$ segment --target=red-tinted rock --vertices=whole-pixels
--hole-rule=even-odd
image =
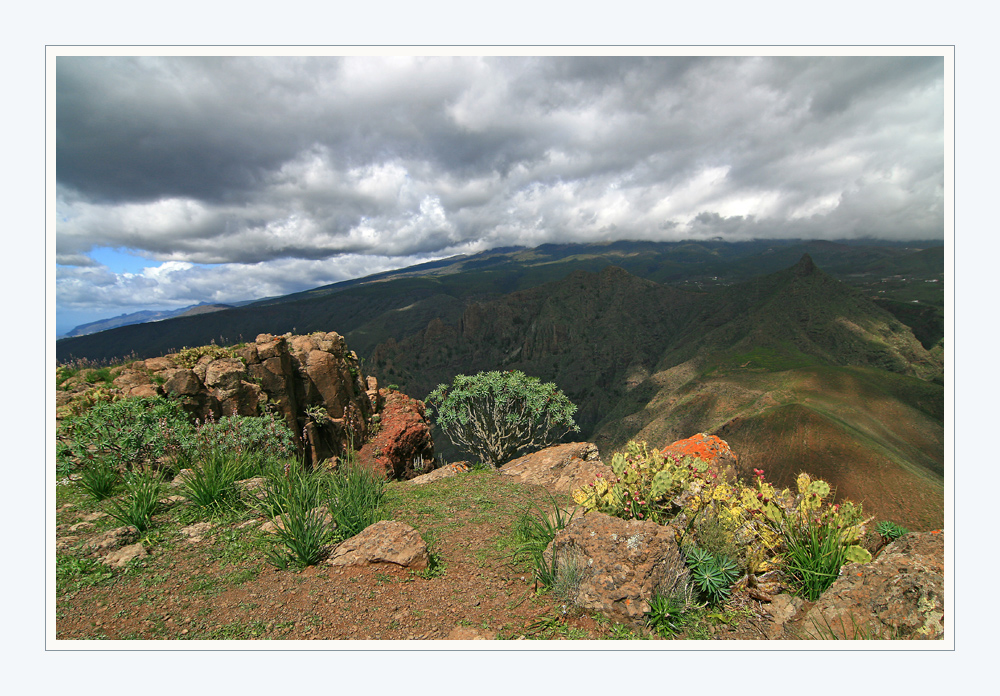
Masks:
[[[662,450],[663,456],[678,459],[689,457],[694,457],[709,463],[714,471],[722,472],[728,468],[734,470],[737,462],[736,456],[725,441],[714,435],[707,435],[703,433],[699,433],[691,437],[677,441],[669,445]]]
[[[423,402],[411,398],[401,392],[384,390],[385,405],[380,415],[379,430],[362,448],[359,454],[359,460],[362,464],[382,473],[389,479],[410,479],[422,473],[419,468],[433,466],[433,441]]]

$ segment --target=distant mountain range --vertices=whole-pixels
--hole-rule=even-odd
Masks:
[[[563,278],[575,270],[595,272],[613,264],[633,275],[686,291],[703,292],[789,267],[806,252],[827,273],[862,290],[904,321],[920,327],[920,338],[929,348],[943,336],[943,281],[943,271],[944,259],[942,242],[874,243],[785,240],[761,240],[733,243],[720,241],[652,242],[621,241],[590,244],[550,244],[531,249],[507,247],[469,256],[460,256],[325,286],[285,296],[232,304],[236,307],[206,316],[188,316],[159,320],[155,326],[137,323],[61,340],[56,343],[57,359],[111,360],[129,354],[150,357],[189,345],[236,343],[259,334],[337,330],[362,357],[370,355],[377,345],[391,337],[398,340],[424,327],[433,317],[454,322],[469,302],[495,298]]]
[[[137,312],[124,314],[114,317],[80,325],[72,329],[59,338],[63,338],[87,335],[123,326],[164,320],[176,317],[194,316],[233,308],[241,304],[248,304],[248,302],[230,304],[208,303],[201,303],[174,310],[145,310]]]
[[[713,241],[676,243],[623,242],[500,250],[445,260],[202,315],[132,325],[57,342],[57,358],[112,359],[126,353],[148,358],[187,346],[252,340],[257,334],[336,330],[362,358],[364,371],[420,400],[440,383],[481,370],[517,369],[556,383],[577,405],[582,438],[595,442],[605,455],[634,437],[662,444],[700,432],[719,434],[740,456],[740,470],[765,469],[769,479],[788,486],[802,469],[831,481],[839,495],[863,502],[869,513],[918,529],[938,528],[942,524],[944,484],[944,258],[942,245],[762,241],[734,244]],[[447,453],[444,437],[435,441]]]

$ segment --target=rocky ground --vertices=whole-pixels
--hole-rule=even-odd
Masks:
[[[124,530],[69,481],[57,486],[56,639],[61,640],[132,639],[173,640],[291,639],[296,640],[400,640],[661,639],[644,622],[652,588],[662,585],[662,571],[677,551],[670,528],[593,513],[556,538],[551,547],[581,550],[587,570],[574,587],[539,588],[531,561],[518,554],[517,526],[526,516],[541,517],[574,507],[568,492],[603,468],[593,444],[577,443],[554,447],[509,463],[499,473],[448,466],[412,480],[389,483],[385,521],[333,549],[325,562],[302,569],[278,569],[267,559],[273,538],[266,530],[273,524],[251,504],[235,504],[208,520],[180,498],[167,496],[152,528],[142,535]],[[904,536],[883,549],[872,563],[845,565],[838,580],[815,604],[789,595],[779,579],[753,585],[738,582],[725,606],[695,611],[674,639],[721,640],[942,638],[944,629],[944,536],[939,530]]]
[[[621,624],[578,610],[553,593],[538,591],[529,562],[512,558],[515,547],[512,531],[518,515],[549,504],[547,490],[486,471],[465,473],[420,487],[405,482],[391,483],[392,517],[410,524],[430,542],[431,567],[418,571],[386,563],[361,567],[312,566],[302,570],[278,570],[267,562],[261,527],[267,519],[244,513],[221,516],[207,528],[187,524],[182,504],[162,513],[142,542],[149,555],[126,562],[122,568],[109,568],[97,561],[114,550],[88,551],[88,544],[119,525],[67,486],[60,486],[57,535],[58,551],[57,640],[125,639],[194,640],[217,639],[384,640],[495,639],[637,639],[654,637],[640,624]],[[762,639],[765,609],[744,597],[722,612],[691,627],[691,637]]]

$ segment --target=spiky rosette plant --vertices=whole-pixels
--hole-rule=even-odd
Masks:
[[[577,407],[552,383],[544,383],[519,371],[490,371],[471,376],[457,375],[451,385],[440,384],[425,400],[436,423],[456,446],[495,469],[514,458],[553,444],[569,433],[580,431],[573,419]]]

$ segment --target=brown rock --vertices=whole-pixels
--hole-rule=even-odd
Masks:
[[[338,545],[325,563],[335,566],[347,566],[383,563],[391,563],[418,570],[425,569],[429,564],[429,554],[426,543],[412,527],[397,521],[381,521],[370,526],[357,535]]]
[[[423,485],[454,476],[468,471],[469,467],[467,462],[457,462],[445,465],[428,473],[419,475],[409,480],[409,483],[415,485]]]
[[[260,415],[262,405],[266,400],[265,394],[257,384],[241,380],[229,389],[214,389],[213,394],[219,401],[221,411],[223,416],[253,416]]]
[[[137,528],[133,526],[124,526],[109,530],[97,536],[89,541],[84,548],[85,551],[101,553],[118,549],[135,542],[139,537],[139,532]]]
[[[174,371],[166,380],[163,386],[164,392],[182,396],[195,396],[204,389],[204,386],[198,378],[194,371],[190,369],[180,369]]]
[[[568,493],[591,483],[599,474],[605,477],[613,476],[613,471],[600,461],[597,447],[589,442],[578,442],[558,445],[515,459],[502,466],[499,470],[501,474],[518,478],[522,482],[540,485],[553,493]]]
[[[152,372],[158,372],[169,369],[178,367],[172,359],[166,356],[162,357],[151,358],[144,361],[141,361],[145,369]]]
[[[125,392],[125,396],[136,398],[149,398],[158,396],[161,393],[157,386],[151,383],[146,383],[132,387]]]
[[[148,372],[144,371],[125,369],[115,377],[113,381],[114,385],[126,393],[133,388],[142,385],[150,384],[150,376]]]
[[[647,521],[628,521],[593,512],[571,523],[558,533],[544,553],[546,562],[555,564],[558,585],[576,606],[597,611],[608,616],[637,621],[642,619],[649,610],[649,603],[657,592],[667,593],[684,587],[688,572],[677,546],[674,529]]]
[[[433,465],[433,439],[423,403],[397,391],[385,391],[385,405],[381,414],[379,432],[366,443],[359,452],[359,462],[363,465],[384,473],[386,479],[410,479],[420,474],[421,467],[428,468]]]
[[[122,567],[135,558],[142,558],[148,556],[149,554],[141,543],[136,543],[121,548],[106,555],[100,561],[106,565],[114,567]]]
[[[803,607],[788,628],[792,634],[813,638],[828,638],[831,631],[840,639],[873,636],[899,638],[943,638],[944,624],[944,544],[941,532],[909,533],[886,547],[876,560],[866,564],[848,564],[842,568],[840,578],[812,605]]]
[[[233,358],[218,358],[207,365],[204,381],[205,385],[211,388],[219,390],[234,390],[247,373],[246,368],[240,360]]]
[[[496,634],[490,631],[473,627],[463,626],[455,626],[444,639],[449,640],[495,640]]]
[[[270,334],[262,334],[257,336],[255,342],[258,358],[262,362],[270,358],[288,354],[286,338],[283,336],[274,336]]]
[[[766,609],[771,618],[771,622],[767,626],[766,633],[769,639],[779,639],[783,637],[783,633],[786,623],[792,619],[804,603],[804,599],[786,594],[774,595]]]
[[[267,481],[264,477],[255,477],[253,478],[237,481],[234,485],[241,495],[252,500],[262,501],[266,497]]]
[[[187,540],[193,543],[200,542],[207,533],[211,531],[212,527],[211,523],[207,522],[200,522],[185,527],[180,530],[181,534],[189,538]]]

